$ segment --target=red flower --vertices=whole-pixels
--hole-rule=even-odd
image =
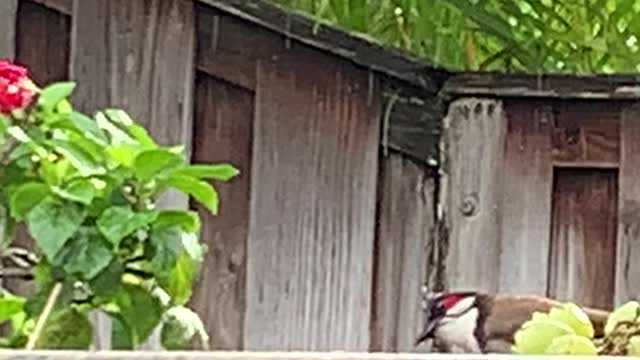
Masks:
[[[28,77],[28,72],[26,68],[6,61],[0,60],[0,114],[9,114],[14,110],[26,107],[32,100],[35,93],[35,86]]]

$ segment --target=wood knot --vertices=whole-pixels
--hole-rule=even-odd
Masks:
[[[460,209],[460,210],[464,216],[471,216],[475,215],[477,209],[478,201],[477,196],[473,194],[469,194],[464,197],[461,204]]]

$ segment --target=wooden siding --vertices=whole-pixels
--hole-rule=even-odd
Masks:
[[[550,136],[553,123],[552,110],[542,102],[505,101],[505,109],[508,119],[508,129],[505,148],[505,164],[502,170],[504,178],[502,200],[501,252],[500,261],[500,291],[545,294],[547,289],[549,242],[549,235],[551,220],[551,198],[553,174],[553,165],[551,161],[551,140]]]
[[[640,104],[626,104],[623,108],[621,118],[621,132],[619,182],[619,210],[619,218],[617,238],[615,295],[615,303],[620,304],[633,299],[637,299],[640,295],[640,264],[637,260],[640,255],[640,180],[640,144]]]
[[[381,157],[378,197],[378,221],[375,251],[375,268],[372,298],[373,303],[371,351],[395,351],[402,352],[427,350],[422,347],[417,350],[414,346],[414,341],[422,326],[420,295],[420,287],[415,285],[428,283],[427,270],[430,260],[429,251],[434,245],[431,235],[434,229],[436,180],[433,174],[434,170],[416,162],[397,152],[391,152],[387,157]]]
[[[247,250],[247,287],[252,293],[247,299],[244,345],[247,350],[287,349],[292,350],[366,350],[369,345],[370,296],[372,275],[372,254],[375,220],[375,198],[380,109],[377,97],[369,98],[370,85],[367,72],[307,48],[292,46],[294,50],[279,57],[259,62],[256,79],[256,112],[253,144],[250,223]]]
[[[249,90],[215,78],[204,73],[198,73],[196,80],[194,140],[193,147],[193,162],[230,162],[240,170],[240,175],[229,183],[216,184],[221,203],[219,215],[213,216],[199,205],[197,208],[202,220],[202,228],[201,237],[208,247],[207,260],[203,267],[202,272],[191,303],[197,313],[202,317],[210,337],[210,348],[218,350],[239,350],[243,348],[243,328],[245,304],[246,246],[248,227],[249,201],[251,173],[251,144],[254,113],[254,93]]]
[[[617,207],[617,170],[571,169],[558,169],[555,174],[553,200],[553,214],[549,274],[550,281],[548,295],[563,301],[573,301],[585,306],[609,309],[613,304],[614,286]]]
[[[500,257],[501,203],[503,184],[504,143],[507,130],[507,120],[501,101],[497,100],[468,98],[457,100],[450,105],[448,114],[444,121],[443,146],[443,178],[440,198],[443,209],[443,218],[450,234],[448,241],[448,256],[446,262],[446,276],[448,288],[455,290],[479,290],[487,292],[498,291],[500,267],[496,263]]]
[[[16,40],[15,35],[16,29],[18,0],[5,0],[0,3],[0,59],[14,59],[15,55],[15,42]]]

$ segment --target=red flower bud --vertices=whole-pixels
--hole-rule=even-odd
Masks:
[[[0,60],[0,114],[8,114],[17,109],[23,108],[30,104],[35,93],[35,87],[32,82],[28,77],[28,72],[26,68],[6,61]]]

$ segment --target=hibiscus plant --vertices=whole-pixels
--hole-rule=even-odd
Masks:
[[[5,265],[3,277],[11,274],[6,266],[11,258],[28,267],[23,277],[32,278],[35,289],[24,297],[3,289],[0,295],[0,319],[8,330],[0,340],[0,346],[10,348],[91,349],[94,331],[89,315],[98,310],[112,319],[112,349],[133,349],[147,340],[154,329],[159,327],[163,346],[168,349],[184,348],[197,336],[206,347],[207,337],[199,317],[187,306],[205,254],[205,246],[199,241],[200,221],[198,213],[192,210],[159,208],[155,206],[159,195],[168,190],[177,191],[193,198],[214,214],[218,212],[218,195],[210,180],[227,181],[238,175],[238,170],[229,164],[190,164],[181,146],[163,147],[122,109],[104,109],[89,116],[74,109],[69,98],[75,88],[75,82],[58,82],[39,88],[29,79],[26,67],[0,60],[0,249]],[[16,233],[25,230],[32,244],[26,250],[13,246]],[[27,259],[16,255],[27,253]]]

